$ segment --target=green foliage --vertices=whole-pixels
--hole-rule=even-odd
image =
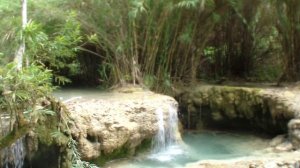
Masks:
[[[300,52],[300,28],[299,30],[300,24],[300,2],[297,0],[273,0],[273,5],[275,6],[277,17],[277,22],[276,27],[279,33],[280,40],[282,48],[283,54],[283,66],[284,66],[282,75],[280,80],[295,81],[300,80],[300,60],[299,56]]]
[[[0,66],[4,64],[4,61],[3,61],[5,57],[3,53],[0,52]]]
[[[20,4],[13,1],[2,0],[0,6],[0,15],[5,17],[0,22],[0,45],[0,50],[6,57],[0,61],[7,64],[10,60],[11,61],[20,43],[21,36],[25,36],[26,46],[26,54],[29,59],[29,61],[39,65],[43,65],[52,70],[54,77],[54,81],[59,84],[69,83],[70,81],[69,77],[75,76],[80,74],[80,66],[77,58],[78,46],[82,41],[79,21],[76,20],[76,12],[59,8],[55,5],[61,5],[66,3],[58,0],[51,1],[51,3],[39,0],[35,1],[28,1],[29,18],[31,18],[28,23],[24,31],[21,31],[21,25]]]
[[[80,24],[75,20],[76,14],[73,12],[71,12],[64,24],[60,26],[55,34],[47,35],[43,29],[43,25],[33,22],[29,22],[24,32],[25,37],[26,41],[27,49],[26,55],[30,56],[34,63],[43,65],[48,68],[52,70],[54,77],[54,82],[60,85],[71,82],[72,81],[65,76],[73,76],[80,73],[80,66],[76,54],[78,50],[77,46],[82,40],[80,32]]]
[[[8,0],[1,0],[0,7],[0,13],[1,17],[0,26],[0,52],[1,52],[5,55],[4,59],[0,59],[4,64],[8,63],[11,59],[18,45],[18,41],[20,40],[18,34],[19,31],[20,33],[21,27],[18,25],[21,25],[21,20],[19,16],[17,16],[17,12],[19,15],[20,11],[16,9],[20,9],[20,3],[18,3]]]
[[[244,0],[129,0],[122,1],[114,0],[83,1],[75,0],[52,0],[50,3],[42,0],[29,1],[29,15],[32,19],[24,31],[27,46],[26,53],[33,63],[47,67],[52,70],[54,77],[53,81],[58,84],[70,83],[73,78],[85,75],[90,76],[85,72],[90,61],[83,65],[79,62],[78,57],[82,57],[80,61],[90,59],[85,57],[97,57],[99,61],[90,63],[92,67],[98,68],[98,75],[90,74],[93,78],[105,87],[119,83],[141,83],[145,81],[151,88],[156,89],[164,85],[165,81],[172,82],[178,80],[186,82],[191,82],[202,76],[217,77],[248,78],[257,73],[257,67],[263,73],[266,60],[273,60],[276,64],[282,60],[285,68],[278,68],[285,71],[294,65],[291,60],[296,60],[295,53],[298,49],[296,40],[295,45],[288,45],[295,36],[298,40],[299,30],[298,11],[299,4],[297,0],[284,1],[274,0],[267,1],[257,0],[250,1]],[[20,4],[5,0],[1,0],[0,14],[5,16],[0,23],[0,30],[1,40],[0,51],[5,55],[13,55],[20,39]],[[7,63],[12,57],[5,57],[2,62]],[[95,73],[96,70],[88,73]],[[215,51],[210,51],[213,47]]]
[[[272,82],[277,81],[282,71],[281,67],[277,65],[277,66],[265,64],[268,66],[261,66],[253,71],[253,74],[250,76],[254,76],[252,77],[252,81],[265,82]]]
[[[114,66],[110,63],[104,63],[101,65],[100,66],[98,70],[98,74],[99,72],[102,84],[102,87],[105,88],[109,87],[110,83],[109,84],[110,80],[110,72],[112,72]]]
[[[155,76],[151,75],[145,75],[144,78],[144,83],[147,87],[151,89],[155,86],[156,80],[157,80]]]
[[[53,88],[51,82],[52,73],[48,70],[43,69],[41,66],[37,66],[33,65],[23,69],[24,70],[18,71],[17,72],[15,64],[11,63],[8,63],[3,69],[0,69],[0,90],[3,92],[8,92],[10,96],[14,97],[15,101],[19,101],[16,99],[19,99],[23,101],[28,101],[33,98],[37,99],[38,98],[48,95],[52,92]]]
[[[17,71],[15,64],[11,63],[6,65],[3,69],[0,69],[0,92],[4,95],[0,97],[1,113],[9,112],[11,117],[11,126],[15,119],[17,119],[16,123],[20,125],[25,124],[17,122],[24,122],[26,123],[31,122],[35,122],[38,120],[45,120],[44,115],[53,115],[53,112],[44,109],[38,105],[38,101],[42,99],[51,94],[54,88],[51,83],[52,73],[48,70],[46,70],[40,66],[33,65],[25,68],[20,71]],[[23,118],[26,114],[27,119]],[[23,119],[23,121],[19,120],[18,119]]]
[[[72,164],[72,168],[97,168],[99,167],[95,165],[85,161],[82,161],[80,158],[80,154],[77,149],[77,142],[71,138],[69,142],[69,145],[73,152],[72,154],[73,156]]]
[[[225,10],[223,11],[223,15],[215,16],[215,20],[219,21],[214,29],[214,34],[209,40],[208,44],[203,51],[202,67],[201,69],[208,78],[219,78],[225,77],[234,79],[238,78],[243,79],[253,78],[257,79],[257,73],[269,71],[274,63],[276,67],[280,67],[279,60],[280,47],[277,38],[278,34],[276,30],[274,32],[274,24],[275,20],[272,16],[273,11],[272,8],[268,7],[269,2],[260,0],[250,1],[243,0],[239,1],[235,0],[228,0],[224,5]],[[276,80],[273,73],[272,78],[258,77],[261,79],[272,80],[270,79]],[[272,62],[270,67],[264,66],[268,61],[272,61]],[[280,72],[281,68],[278,69]]]
[[[217,52],[217,49],[215,47],[209,46],[210,47],[206,47],[204,50],[204,56],[209,62],[210,63],[212,64],[215,63],[215,58],[216,60],[215,56]]]
[[[99,71],[101,80],[111,85],[118,83],[141,83],[144,81],[153,88],[157,90],[161,86],[166,86],[170,87],[173,80],[179,80],[183,78],[195,78],[197,73],[191,72],[191,67],[197,67],[197,61],[190,61],[192,57],[199,59],[201,50],[204,48],[213,26],[216,22],[220,21],[220,16],[219,11],[214,11],[219,5],[212,0],[185,0],[181,1],[175,0],[160,1],[148,0],[134,0],[118,1],[114,0],[110,1],[98,0],[100,1],[91,1],[82,5],[73,10],[80,10],[78,17],[82,24],[83,32],[88,35],[88,41],[95,45],[96,50],[100,50],[99,55],[103,56]],[[199,48],[197,53],[194,52],[195,48]],[[189,20],[194,20],[197,22],[189,22]],[[147,78],[141,80],[142,77]]]

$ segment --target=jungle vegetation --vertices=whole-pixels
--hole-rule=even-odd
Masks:
[[[38,106],[39,102],[50,94],[56,85],[98,86],[106,88],[116,85],[139,84],[160,92],[166,92],[171,90],[174,82],[191,83],[202,81],[216,81],[225,79],[238,81],[261,82],[294,82],[300,80],[300,0],[295,0],[0,0],[0,111],[8,111],[12,122],[8,124],[10,131],[34,125],[45,117],[55,113]],[[81,163],[80,157],[76,155],[75,164]]]
[[[1,108],[9,112],[19,126],[37,121],[36,113],[40,115],[46,111],[36,110],[37,101],[49,95],[56,85],[99,86],[105,88],[116,85],[139,84],[160,92],[169,92],[175,82],[190,83],[201,81],[216,81],[226,79],[231,80],[257,82],[280,82],[285,81],[292,82],[300,80],[300,0],[144,0],[20,0],[0,0],[0,14],[2,18],[0,22],[0,90],[1,94],[0,101]],[[26,120],[23,111],[28,111],[30,120]],[[10,123],[9,129],[13,130],[13,123]]]
[[[1,50],[1,65],[11,62],[24,36],[26,48],[24,62],[40,66],[51,71],[53,75],[53,83],[61,85],[71,83],[75,85],[94,85],[108,87],[117,84],[135,83],[144,84],[153,89],[162,91],[170,88],[173,82],[183,82],[187,83],[199,81],[216,80],[224,78],[231,80],[260,81],[274,82],[279,81],[298,81],[300,77],[300,41],[300,2],[296,0],[255,0],[251,1],[243,0],[127,0],[123,1],[115,0],[28,0],[28,21],[23,30],[21,24],[21,11],[22,5],[21,1],[1,0],[0,7],[0,13],[2,17],[0,24]]]

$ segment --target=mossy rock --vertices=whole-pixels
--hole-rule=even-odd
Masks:
[[[144,139],[139,146],[138,146],[134,149],[130,149],[128,144],[127,143],[125,144],[121,147],[117,149],[116,149],[111,153],[106,154],[102,152],[102,155],[98,158],[91,161],[93,163],[97,165],[103,166],[104,165],[108,162],[114,160],[119,159],[132,157],[134,155],[148,151],[151,147],[152,143],[152,139]],[[134,150],[134,152],[131,151]]]
[[[232,86],[219,86],[206,85],[200,86],[194,88],[186,89],[188,93],[183,93],[184,97],[180,97],[181,102],[180,103],[182,119],[187,121],[181,121],[190,127],[191,126],[195,128],[200,126],[207,126],[220,125],[224,127],[228,126],[243,127],[248,130],[250,128],[257,130],[261,130],[272,133],[282,133],[286,132],[287,128],[286,124],[294,115],[288,106],[283,98],[279,99],[278,96],[277,91],[268,91],[264,88],[258,88],[254,87],[252,88]],[[202,112],[203,107],[208,107],[208,111]],[[187,123],[189,122],[197,122],[195,123]]]
[[[94,164],[102,166],[109,161],[117,159],[125,158],[129,156],[130,152],[130,150],[127,145],[123,145],[122,147],[115,149],[112,153],[106,154],[102,152],[102,155],[98,158],[91,161],[91,163],[95,163]]]

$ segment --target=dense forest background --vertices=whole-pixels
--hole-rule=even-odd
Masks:
[[[13,0],[0,0],[0,56],[1,74],[9,73],[7,64],[13,61],[19,46],[24,39],[26,48],[23,62],[26,68],[34,65],[46,70],[51,70],[54,84],[108,87],[117,84],[136,83],[145,85],[153,89],[163,91],[170,89],[173,82],[183,82],[188,83],[200,81],[236,80],[240,81],[261,82],[296,81],[300,79],[300,0],[294,0],[136,0],[28,0],[28,24],[22,28],[21,1]],[[29,73],[39,71],[29,70]]]

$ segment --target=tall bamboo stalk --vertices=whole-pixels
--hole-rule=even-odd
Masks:
[[[26,27],[27,23],[27,0],[21,0],[22,6],[22,32],[23,32],[21,37],[21,41],[22,41],[20,46],[18,50],[16,52],[14,61],[15,61],[17,65],[17,69],[20,70],[22,69],[24,56],[25,52],[25,40],[24,31]],[[28,66],[29,62],[28,57],[26,60],[26,63]]]

